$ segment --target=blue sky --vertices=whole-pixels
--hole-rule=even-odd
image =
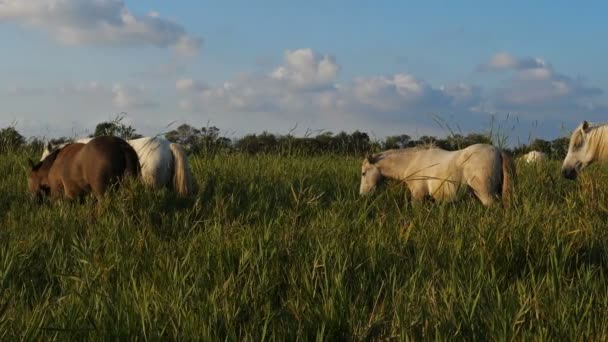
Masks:
[[[464,133],[489,129],[492,115],[500,122],[507,135],[524,142],[529,136],[551,138],[565,134],[582,120],[603,121],[608,103],[608,69],[603,67],[608,48],[603,42],[608,26],[602,16],[608,9],[602,2],[509,1],[499,5],[476,1],[375,2],[353,1],[262,2],[236,1],[5,0],[0,2],[0,39],[5,45],[0,66],[0,102],[0,127],[14,123],[27,136],[83,135],[98,123],[126,111],[128,121],[143,134],[157,134],[185,122],[195,126],[214,125],[233,136],[266,130],[284,134],[297,124],[297,133],[302,134],[308,129],[335,131],[360,129],[380,138],[389,134],[444,135],[448,132],[435,122],[437,117]]]

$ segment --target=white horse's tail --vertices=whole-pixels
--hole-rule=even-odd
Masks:
[[[195,194],[198,188],[197,183],[190,169],[187,156],[185,151],[181,145],[172,142],[169,146],[174,159],[173,178],[173,188],[180,196],[189,196]]]
[[[502,150],[501,149],[502,171],[502,183],[501,196],[504,200],[509,201],[512,197],[513,188],[515,180],[516,174],[516,169],[514,161],[510,154]]]

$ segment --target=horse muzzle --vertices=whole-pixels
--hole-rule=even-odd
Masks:
[[[577,171],[575,168],[564,168],[561,170],[561,174],[564,178],[572,180],[575,180],[577,177],[578,172]]]

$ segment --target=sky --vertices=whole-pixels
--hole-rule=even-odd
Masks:
[[[601,123],[608,112],[608,70],[605,66],[608,2],[512,1],[499,4],[477,1],[242,1],[162,0],[140,1],[104,0],[0,0],[0,40],[4,45],[0,59],[0,127],[14,125],[23,135],[44,137],[81,136],[92,132],[96,124],[126,112],[125,121],[144,135],[160,134],[186,123],[196,127],[217,126],[230,138],[260,132],[307,134],[361,130],[380,140],[387,135],[407,134],[415,138],[424,135],[444,136],[452,132],[464,134],[491,130],[509,138],[511,144],[525,143],[534,138],[552,139],[567,134],[583,120]]]

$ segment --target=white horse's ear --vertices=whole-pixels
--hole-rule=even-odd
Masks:
[[[586,120],[582,122],[581,127],[583,131],[583,132],[587,133],[589,129],[589,124]]]

